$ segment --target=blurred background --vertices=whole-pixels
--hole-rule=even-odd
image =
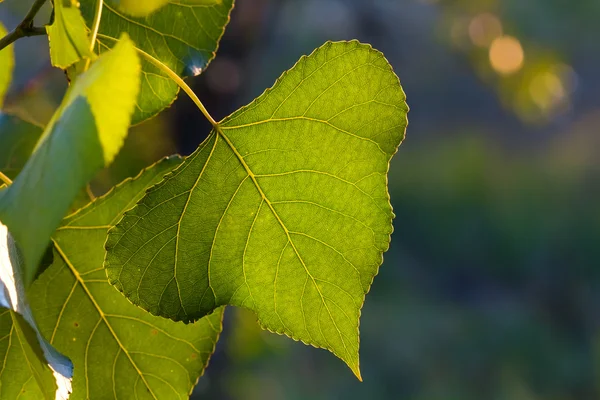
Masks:
[[[598,49],[600,1],[588,0],[239,0],[215,61],[202,76],[190,82],[213,116],[219,120],[255,98],[302,55],[307,54],[327,40],[359,39],[384,52],[402,81],[410,108],[407,137],[390,166],[390,193],[397,218],[391,248],[369,294],[361,318],[361,366],[364,383],[359,383],[345,365],[330,354],[260,330],[252,313],[231,308],[227,312],[224,332],[206,375],[201,378],[192,398],[225,399],[252,399],[563,400],[600,400],[600,245],[600,156],[600,53]],[[209,132],[209,124],[184,95],[169,109],[151,121],[134,128],[115,164],[95,179],[93,189],[98,194],[166,154],[190,154]],[[16,46],[18,69],[7,103],[13,111],[43,123],[50,118],[67,86],[62,72],[49,67],[46,37],[20,40]],[[0,19],[12,30],[31,4],[26,0],[6,0],[0,10]]]

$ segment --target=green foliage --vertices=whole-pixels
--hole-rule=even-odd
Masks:
[[[0,377],[0,399],[43,399],[52,400],[56,391],[56,385],[50,369],[45,363],[40,345],[33,330],[21,315],[12,310],[0,307],[0,357],[3,361],[2,373]]]
[[[262,327],[335,353],[359,376],[359,318],[363,302],[389,245],[393,215],[387,188],[388,164],[404,137],[408,107],[397,76],[381,53],[357,41],[328,43],[302,59],[254,102],[216,123],[183,79],[201,73],[213,58],[233,6],[233,0],[124,1],[54,1],[54,23],[47,28],[53,65],[67,70],[72,84],[45,130],[9,115],[0,115],[0,177],[8,187],[0,189],[0,221],[7,240],[14,238],[25,262],[12,262],[8,248],[0,248],[0,282],[8,288],[21,278],[14,302],[0,302],[7,310],[0,311],[0,341],[5,360],[0,376],[0,398],[28,397],[66,398],[72,386],[71,398],[186,398],[205,369],[219,336],[225,304],[254,310]],[[71,205],[80,203],[82,191],[98,171],[111,163],[121,148],[129,126],[155,115],[171,104],[181,87],[214,126],[209,136],[190,157],[163,159],[65,218]],[[0,99],[8,87],[12,65],[12,48],[0,52]],[[40,261],[44,253],[52,255],[49,267],[40,274]]]
[[[22,249],[25,262],[25,281],[26,287],[32,282],[39,262],[48,244],[49,239],[78,193],[98,170],[110,163],[120,148],[126,135],[138,90],[140,67],[136,52],[128,39],[124,38],[114,50],[99,59],[68,91],[62,104],[45,131],[33,154],[13,184],[7,189],[0,192],[0,219],[7,226]]]
[[[219,41],[229,20],[229,14],[233,6],[233,0],[222,0],[211,5],[201,4],[186,4],[179,0],[172,1],[148,17],[144,18],[127,16],[113,6],[113,2],[105,4],[97,42],[97,51],[101,53],[111,48],[123,31],[127,32],[137,47],[160,61],[177,74],[183,77],[199,75],[215,56]],[[155,115],[171,104],[176,98],[179,88],[164,72],[146,60],[142,60],[142,82],[133,123],[138,123]],[[96,0],[81,0],[81,10],[90,27],[95,16]],[[129,1],[125,3],[139,7],[145,7],[146,1]]]
[[[14,66],[14,54],[12,45],[0,52],[0,108],[3,108],[4,97],[9,87]],[[5,28],[0,22],[0,37],[4,36],[7,33]]]
[[[392,217],[386,179],[389,161],[403,137],[406,120],[405,98],[397,78],[381,53],[357,42],[327,43],[302,60],[261,97],[222,121],[204,143],[172,174],[148,193],[109,234],[105,267],[111,282],[133,302],[154,314],[185,321],[196,320],[224,303],[253,309],[265,328],[331,351],[343,359],[358,376],[358,323],[360,308],[389,243]]]
[[[54,262],[36,281],[30,291],[30,301],[41,331],[56,348],[70,358],[79,374],[75,374],[73,382],[74,398],[182,398],[190,393],[213,351],[221,329],[222,309],[192,325],[177,324],[165,319],[154,317],[131,304],[108,284],[102,265],[104,251],[103,247],[108,228],[141,197],[147,187],[160,181],[163,175],[182,161],[174,157],[163,161],[149,168],[136,178],[123,182],[106,195],[65,219],[54,235],[55,251]]]
[[[53,66],[60,68],[65,69],[81,59],[94,57],[90,47],[86,26],[78,6],[79,3],[73,0],[56,0],[54,10],[55,14],[53,24],[46,28],[50,47],[50,57]]]
[[[43,129],[35,124],[25,121],[18,117],[12,115],[0,113],[0,171],[6,174],[9,178],[14,179],[24,166],[31,155],[37,142],[43,133]]]

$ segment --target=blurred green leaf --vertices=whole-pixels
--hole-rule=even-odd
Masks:
[[[0,51],[0,108],[3,108],[4,98],[6,93],[10,85],[12,78],[12,73],[14,66],[14,50],[12,45],[10,45]],[[4,37],[7,33],[5,28],[0,22],[0,37]]]
[[[203,72],[215,55],[219,41],[229,20],[229,14],[233,6],[233,0],[223,0],[217,4],[191,4],[188,0],[184,1],[172,1],[148,17],[140,18],[126,16],[112,4],[106,3],[103,11],[98,40],[98,52],[101,53],[113,46],[115,41],[123,32],[127,32],[138,48],[159,60],[182,77],[195,76]],[[179,87],[161,71],[145,60],[142,60],[143,77],[141,89],[133,122],[137,123],[154,116],[167,107],[175,100]],[[95,12],[95,0],[81,0],[81,10],[89,26],[91,26]],[[135,4],[140,7],[146,7],[147,3],[142,1],[128,1],[127,4]]]
[[[206,365],[220,333],[223,310],[221,309],[192,325],[186,325],[155,317],[133,305],[109,285],[102,265],[105,251],[103,246],[109,226],[113,224],[141,197],[149,186],[161,181],[162,177],[182,161],[178,158],[169,158],[162,161],[147,169],[135,178],[124,181],[107,194],[65,219],[53,237],[56,251],[53,265],[31,286],[30,297],[32,308],[40,329],[53,345],[70,357],[75,367],[72,399],[98,399],[117,398],[158,399],[187,398]]]
[[[67,68],[78,61],[84,58],[92,58],[93,54],[90,49],[90,42],[88,36],[88,31],[79,8],[79,3],[73,0],[56,0],[54,3],[54,21],[52,25],[46,27],[50,48],[50,57],[53,66],[63,69]]]
[[[390,160],[404,136],[407,108],[404,95],[397,77],[383,55],[369,46],[354,42],[328,43],[300,61],[252,104],[239,110],[219,124],[206,141],[176,170],[157,185],[109,232],[105,265],[110,281],[134,303],[154,314],[189,322],[205,315],[221,305],[232,304],[254,310],[264,328],[331,351],[347,363],[359,379],[358,330],[360,310],[367,292],[389,245],[393,215],[387,190],[387,173]]]
[[[78,193],[99,169],[110,163],[122,145],[128,129],[136,98],[139,90],[140,66],[138,57],[131,41],[125,37],[113,50],[102,57],[69,89],[60,107],[47,127],[34,152],[21,172],[10,187],[0,192],[0,220],[7,226],[23,252],[25,263],[24,281],[27,288],[34,277],[41,257],[46,249],[49,239]]]
[[[9,178],[14,179],[24,166],[36,145],[43,132],[43,128],[29,122],[23,120],[19,117],[0,113],[0,171],[7,175]]]

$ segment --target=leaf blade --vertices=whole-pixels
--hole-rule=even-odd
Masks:
[[[102,265],[104,254],[103,245],[109,225],[141,197],[148,186],[161,180],[162,176],[180,163],[179,158],[169,158],[142,172],[138,177],[126,180],[110,192],[67,218],[54,235],[56,249],[55,262],[32,286],[31,305],[41,330],[49,339],[51,343],[71,358],[77,372],[73,378],[73,398],[158,398],[187,398],[213,351],[221,328],[222,308],[193,325],[176,324],[170,321],[154,317],[132,305],[108,284]]]
[[[46,129],[23,170],[8,189],[0,191],[0,219],[9,229],[22,250],[25,261],[25,285],[29,286],[35,275],[38,263],[46,248],[52,232],[57,228],[72,202],[79,192],[98,170],[111,162],[122,145],[127,133],[139,87],[140,64],[136,51],[130,41],[125,38],[113,50],[102,57],[69,89],[61,106]]]
[[[156,186],[109,232],[105,265],[110,281],[133,302],[155,314],[178,320],[192,320],[220,305],[230,304],[253,309],[264,328],[331,351],[345,361],[360,380],[358,356],[358,323],[362,304],[389,244],[393,216],[386,184],[389,162],[403,138],[407,122],[405,96],[397,77],[381,53],[357,42],[327,43],[301,60],[258,99],[221,122],[202,145],[177,169]]]
[[[124,30],[128,33],[139,49],[158,59],[181,77],[195,76],[203,72],[214,57],[228,21],[233,5],[233,0],[223,0],[219,2],[210,1],[206,4],[186,1],[171,2],[144,18],[125,15],[115,5],[105,4],[103,15],[99,31],[100,35],[97,42],[98,52],[101,53],[111,48],[114,42]],[[156,115],[163,109],[171,105],[177,96],[179,89],[163,72],[147,61],[142,59],[143,79],[133,123],[139,123]],[[91,25],[94,16],[95,0],[83,0],[80,6],[86,22]],[[135,2],[140,6],[145,6],[145,2]]]
[[[57,0],[54,5],[55,18],[53,24],[46,27],[50,48],[50,56],[52,65],[58,68],[66,69],[78,61],[85,58],[92,58],[94,55],[91,50],[85,22],[79,9],[78,3],[67,0]]]

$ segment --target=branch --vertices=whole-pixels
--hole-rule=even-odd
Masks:
[[[41,27],[34,27],[33,24],[36,15],[47,0],[36,0],[23,20],[14,30],[7,34],[4,38],[0,39],[0,51],[17,40],[23,37],[37,36],[46,34],[45,28]]]

